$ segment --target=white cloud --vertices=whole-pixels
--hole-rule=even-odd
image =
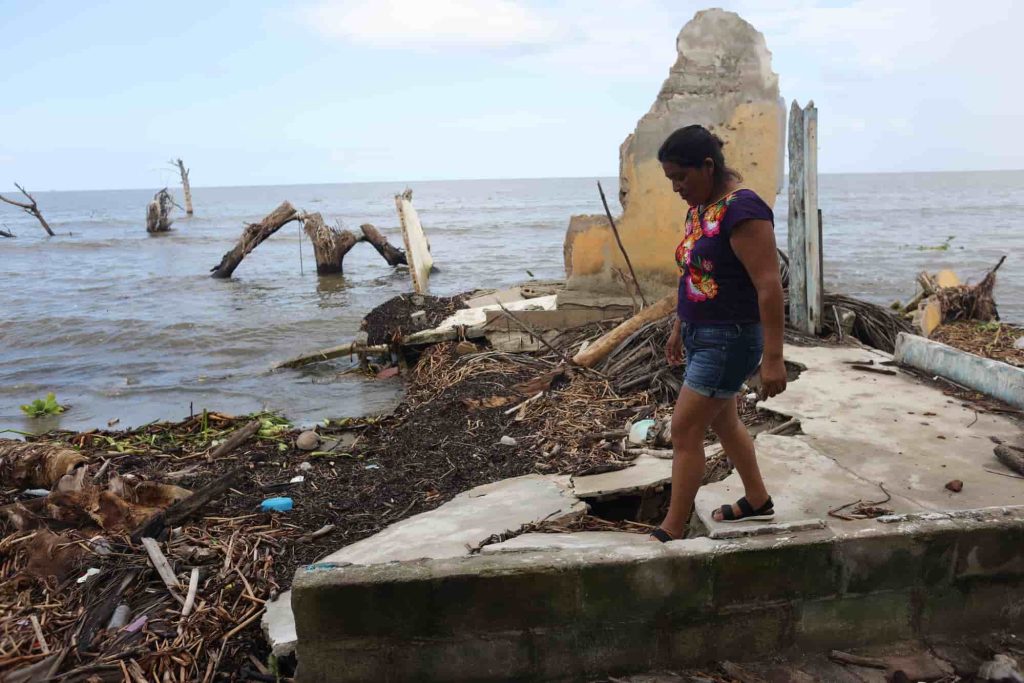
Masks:
[[[392,48],[503,47],[545,43],[555,38],[556,26],[541,13],[513,0],[376,0],[369,2],[346,0],[326,0],[306,11],[306,18],[314,29],[327,35],[343,38],[363,45]]]

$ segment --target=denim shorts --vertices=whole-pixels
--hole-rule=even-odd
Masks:
[[[760,323],[744,324],[698,324],[684,323],[683,338],[686,354],[684,386],[704,396],[712,398],[730,398],[739,393],[743,384],[759,367],[763,351],[763,331]]]

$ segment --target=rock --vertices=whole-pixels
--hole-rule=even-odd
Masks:
[[[502,445],[509,446],[517,446],[517,441],[513,438],[506,435],[501,437],[500,442]]]
[[[978,679],[995,683],[1024,683],[1024,678],[1011,657],[1003,654],[996,654],[993,659],[981,665],[977,674]]]
[[[313,465],[309,462],[303,462],[298,465],[298,468],[300,471],[307,472],[311,471],[313,469]]]
[[[478,352],[477,346],[473,343],[468,341],[463,341],[456,344],[455,351],[458,356],[463,356]]]
[[[960,480],[952,480],[946,484],[945,488],[953,492],[959,493],[963,489],[964,483]]]
[[[315,450],[320,445],[320,437],[313,431],[304,431],[297,436],[295,443],[296,447],[302,450],[309,451]]]
[[[1019,350],[1024,350],[1024,335],[1020,336],[1022,337],[1017,338],[1013,345],[1013,348]]]
[[[737,14],[716,8],[699,12],[682,29],[676,41],[677,59],[651,107],[620,147],[620,201],[625,211],[616,223],[648,302],[676,289],[678,276],[674,261],[664,255],[674,253],[680,238],[678,229],[686,207],[667,181],[656,157],[658,149],[672,131],[689,124],[702,124],[725,141],[725,161],[744,177],[744,185],[756,191],[770,206],[781,187],[786,114],[764,36]],[[564,247],[569,290],[622,293],[622,283],[616,279],[615,269],[625,271],[625,264],[606,220],[600,215],[572,218]]]

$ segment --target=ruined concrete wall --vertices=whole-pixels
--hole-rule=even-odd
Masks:
[[[682,30],[677,39],[678,56],[650,111],[640,119],[634,133],[627,137],[620,149],[620,200],[625,211],[616,224],[649,300],[676,287],[677,274],[673,256],[681,234],[686,207],[665,178],[655,154],[670,132],[689,124],[702,124],[724,140],[726,163],[742,174],[745,186],[751,188],[772,205],[781,186],[785,111],[779,95],[778,77],[771,69],[771,55],[762,34],[736,14],[713,8],[698,13]],[[609,228],[599,221],[581,221],[573,217],[565,246],[568,288],[610,293],[622,291],[622,284],[614,277],[612,269],[625,267]]]

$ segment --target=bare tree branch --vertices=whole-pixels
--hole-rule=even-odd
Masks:
[[[42,215],[38,208],[36,200],[18,183],[14,183],[18,190],[28,198],[31,203],[27,204],[13,200],[0,194],[0,200],[20,208],[37,219],[50,237],[54,236],[54,233]]]

